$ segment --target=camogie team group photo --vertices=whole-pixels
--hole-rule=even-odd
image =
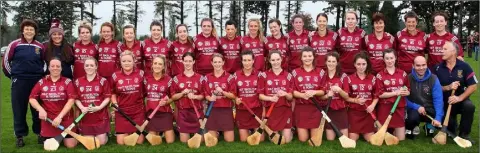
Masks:
[[[163,1],[142,2],[138,1],[78,1],[74,2],[36,1],[0,2],[2,16],[0,42],[2,59],[1,94],[1,150],[7,152],[39,152],[46,151],[69,152],[89,151],[112,152],[191,152],[197,149],[201,152],[345,152],[351,151],[372,152],[479,152],[478,113],[475,109],[479,106],[478,79],[475,72],[479,72],[479,1],[412,2],[408,1],[340,1],[336,2],[296,1]],[[113,16],[104,16],[105,9],[113,9]],[[153,19],[141,18],[151,13],[156,15]],[[279,11],[286,11],[280,18]]]

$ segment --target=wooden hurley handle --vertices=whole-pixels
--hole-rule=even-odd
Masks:
[[[445,115],[445,119],[443,125],[444,126],[448,126],[450,116],[451,108],[452,105],[450,104],[449,103],[446,114]],[[451,92],[451,96],[454,96],[455,92],[455,90],[452,90]]]
[[[331,122],[331,120],[325,112],[317,102],[315,99],[311,98],[311,100],[315,105],[318,110],[321,111],[322,114],[325,119],[331,126],[334,131],[338,137],[342,136],[343,135],[340,131],[335,125],[335,124]],[[329,107],[328,105],[327,107]]]

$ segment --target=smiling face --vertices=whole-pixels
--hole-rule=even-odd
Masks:
[[[212,59],[211,63],[214,69],[214,70],[219,71],[223,70],[224,62],[224,60],[220,57],[216,56]]]
[[[87,59],[89,60],[85,60],[84,65],[84,69],[87,75],[92,75],[96,74],[97,70],[97,65],[95,61],[93,60],[95,59]]]
[[[63,35],[59,32],[54,32],[53,34],[52,32],[51,38],[54,44],[61,44],[61,43],[63,39]]]
[[[271,55],[269,61],[272,67],[272,69],[276,69],[281,68],[281,64],[282,60],[281,55],[278,53],[274,53],[272,54]]]
[[[270,31],[273,36],[277,36],[280,35],[280,24],[279,26],[277,22],[273,22],[269,24],[269,27]]]
[[[375,32],[381,33],[384,32],[385,25],[383,20],[379,20],[374,22],[374,26]]]
[[[235,25],[227,25],[225,30],[226,32],[226,34],[228,38],[232,38],[235,37],[236,33],[237,29],[236,31]]]
[[[405,22],[407,30],[409,31],[413,31],[416,30],[417,23],[417,19],[415,18],[407,18],[406,22]]]
[[[201,24],[202,33],[205,35],[209,35],[212,34],[213,27],[212,22],[208,21],[203,21]]]
[[[395,66],[396,58],[396,57],[393,52],[388,52],[390,53],[386,53],[384,57],[384,61],[386,66],[389,67],[393,67]]]
[[[298,17],[296,18],[294,18],[293,22],[293,26],[295,31],[303,31],[303,29],[304,23],[302,18]]]
[[[434,17],[434,21],[433,26],[435,27],[435,31],[442,32],[446,30],[447,21],[446,23],[445,18],[446,17],[439,15],[438,15]]]
[[[415,71],[418,76],[424,76],[426,72],[427,68],[427,63],[425,58],[421,56],[417,56],[414,60],[414,62],[413,67]]]
[[[323,16],[319,16],[316,22],[317,24],[317,28],[318,26],[319,30],[324,31],[326,30],[328,21],[327,18],[326,18]]]
[[[251,21],[248,23],[249,33],[251,36],[257,36],[258,34],[259,29],[259,25],[258,23],[254,21]]]
[[[367,63],[365,59],[361,58],[359,58],[355,61],[354,65],[358,73],[365,73],[367,67]]]
[[[81,28],[80,31],[80,39],[83,41],[87,41],[85,42],[91,41],[91,33],[89,29],[85,28]]]
[[[348,28],[355,28],[357,23],[357,18],[355,14],[353,13],[347,13],[346,16],[346,23]]]
[[[301,60],[304,66],[313,66],[314,59],[314,55],[313,52],[307,51],[303,51],[301,56]]]
[[[101,37],[105,40],[111,40],[113,37],[112,29],[108,26],[102,26],[101,29]]]
[[[193,70],[193,66],[195,62],[196,61],[194,61],[192,56],[185,56],[183,59],[183,63],[185,71],[189,70],[187,71],[189,71]]]
[[[161,39],[162,35],[161,36],[162,31],[161,27],[157,25],[153,25],[155,26],[152,26],[150,30],[152,39],[158,40]]]
[[[34,37],[36,33],[35,32],[35,28],[32,26],[24,26],[23,31],[23,37],[27,40],[33,40]]]
[[[336,68],[338,64],[338,63],[337,59],[333,56],[328,56],[326,61],[327,69],[330,71],[336,70]]]
[[[252,69],[254,61],[252,55],[242,55],[242,64],[244,69]]]
[[[60,60],[56,59],[54,59],[50,61],[49,64],[49,71],[51,76],[54,77],[60,77],[60,76],[62,69]]]
[[[134,28],[125,28],[123,33],[125,41],[128,42],[133,42],[135,38]]]
[[[182,41],[186,41],[188,37],[188,32],[185,26],[179,26],[177,29],[177,35],[179,39],[180,40]]]
[[[165,61],[161,58],[157,58],[159,57],[153,59],[152,68],[152,72],[155,73],[163,73],[164,71],[165,65]]]
[[[123,70],[128,71],[132,70],[134,66],[134,60],[133,56],[129,55],[123,55],[125,56],[121,56],[121,66]]]

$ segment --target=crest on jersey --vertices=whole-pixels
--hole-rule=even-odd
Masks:
[[[149,47],[145,50],[148,52],[152,51],[151,50],[151,48]]]
[[[237,84],[238,86],[242,86],[243,85],[242,81],[238,81]]]
[[[331,41],[329,41],[331,40],[327,41],[327,45],[331,46],[329,45],[331,45]]]
[[[432,45],[436,42],[434,40],[430,40],[429,43],[431,45]]]
[[[245,46],[247,47],[245,48],[247,48],[251,47],[250,46],[249,42],[248,44],[247,42]]]
[[[78,53],[80,51],[77,47],[77,49],[75,49],[75,52]]]
[[[92,50],[90,50],[90,54],[93,54],[95,52]]]
[[[83,92],[84,91],[84,87],[80,87],[80,91]]]
[[[372,90],[372,85],[368,85],[368,90]]]
[[[228,46],[225,44],[223,45],[222,46],[223,49],[227,49]]]
[[[174,48],[174,51],[177,52],[178,52],[178,48]]]
[[[295,41],[294,40],[290,40],[290,43],[293,44],[294,44]]]
[[[160,89],[160,91],[163,91],[161,92],[165,91],[165,87],[163,86],[161,86]]]
[[[355,37],[355,41],[359,41],[360,38],[359,37]]]
[[[298,78],[299,83],[300,82],[304,81],[303,80],[303,79],[300,75]]]
[[[405,38],[401,40],[403,43],[407,43],[407,40]]]
[[[184,83],[180,83],[179,86],[180,88],[184,88],[185,84],[184,86]]]
[[[99,52],[102,52],[102,48],[99,48]]]
[[[373,49],[374,47],[373,43],[372,45],[371,43],[369,46],[370,49]]]
[[[384,47],[384,49],[387,49],[391,47],[387,44],[385,44]]]
[[[196,88],[198,88],[198,83],[195,83],[194,86]]]
[[[282,80],[282,85],[286,85],[286,80]]]
[[[457,72],[457,76],[458,78],[462,78],[463,76],[463,70],[458,70]]]
[[[314,43],[313,41],[313,46],[317,46],[318,43],[315,41]]]
[[[272,85],[273,82],[270,80],[268,80],[267,83],[268,85]]]
[[[40,48],[35,48],[35,52],[38,56],[40,53]]]
[[[270,48],[273,48],[273,44],[268,44],[269,49]]]
[[[426,85],[424,85],[423,88],[424,93],[429,93],[430,89],[430,87]]]
[[[209,87],[212,88],[213,87],[212,83],[209,83]]]
[[[43,91],[46,91],[44,92],[48,91],[49,88],[46,86],[44,86],[43,89]]]
[[[422,41],[420,39],[418,42],[418,45],[423,45]]]
[[[204,44],[202,42],[198,42],[198,46],[202,46]]]
[[[147,85],[147,90],[150,90],[151,86],[149,85],[151,84]]]
[[[355,90],[357,90],[358,86],[354,84],[353,86],[352,84],[352,89]]]
[[[345,40],[345,36],[342,36],[341,39],[343,42]]]
[[[64,89],[63,85],[62,87],[61,85],[59,88],[59,91],[63,91]]]
[[[307,43],[308,40],[307,39],[303,39],[303,43]]]
[[[384,80],[384,84],[387,85],[391,84],[390,83],[390,81],[388,80]]]
[[[136,83],[138,83],[139,79],[138,81],[138,78],[135,78],[134,81]]]
[[[119,80],[119,83],[120,85],[123,84],[123,80]]]

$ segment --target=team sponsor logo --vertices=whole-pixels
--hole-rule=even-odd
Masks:
[[[242,81],[238,81],[237,84],[238,86],[242,86],[243,85]]]
[[[290,43],[293,44],[296,42],[294,40],[290,40]]]
[[[78,49],[75,49],[76,54],[77,53],[81,51],[77,48]]]
[[[246,48],[249,48],[251,46],[249,45],[251,44],[247,43],[245,44]]]
[[[123,80],[119,80],[119,83],[120,85],[123,84]]]
[[[137,78],[135,78],[134,81],[136,83],[138,83],[139,79]]]
[[[385,44],[384,47],[384,49],[387,49],[391,47],[387,44]]]
[[[324,45],[325,41],[324,40],[320,40],[319,44],[322,46]]]
[[[273,48],[273,44],[268,44],[269,49],[270,48]]]
[[[213,87],[212,83],[209,83],[209,87],[212,88]]]
[[[369,46],[370,49],[373,49],[374,47],[373,43],[372,45],[371,43]]]
[[[253,83],[254,86],[258,85],[257,84],[257,80],[254,80]]]
[[[197,88],[198,88],[198,84],[199,83],[195,82],[194,87]]]
[[[354,84],[353,86],[352,84],[352,89],[355,90],[359,89],[358,88],[358,86]]]
[[[286,80],[282,80],[282,85],[286,85]]]
[[[44,92],[48,91],[49,88],[46,86],[44,86],[43,89]]]
[[[145,50],[148,52],[152,51],[151,50],[151,48],[149,47]]]
[[[223,45],[222,46],[223,49],[227,49],[228,46],[225,44]]]
[[[351,36],[347,36],[347,41],[351,42],[353,39],[353,37]]]
[[[102,48],[99,48],[99,52],[102,52]]]
[[[62,87],[61,85],[59,88],[59,91],[63,91],[64,89],[63,85]]]
[[[360,38],[359,37],[355,37],[355,41],[359,41]]]
[[[268,85],[272,85],[273,82],[270,80],[268,80],[267,83]]]
[[[177,52],[178,52],[178,48],[174,48],[174,51]]]
[[[315,41],[314,43],[313,41],[313,46],[317,46],[318,43]]]
[[[372,85],[368,85],[368,90],[372,90]]]
[[[459,78],[463,78],[463,70],[458,70],[457,73],[457,77]]]
[[[429,43],[431,45],[432,45],[436,42],[434,40],[430,40]]]
[[[84,91],[84,87],[80,87],[80,91],[83,92]]]
[[[204,44],[202,42],[198,42],[198,46],[202,46]]]
[[[329,39],[327,42],[327,46],[328,44],[330,46],[332,43]]]
[[[388,80],[384,80],[384,84],[387,85],[391,84],[390,83],[390,81]]]
[[[161,92],[164,92],[165,90],[165,86],[161,86],[160,89]]]
[[[299,83],[300,82],[304,81],[303,80],[303,79],[300,75],[298,78]]]
[[[180,88],[184,88],[185,84],[184,83],[180,83],[179,86]]]
[[[395,85],[396,83],[397,82],[393,79],[391,83],[393,84],[391,85]]]
[[[420,39],[418,42],[418,45],[423,45],[423,43]]]
[[[341,39],[343,42],[345,40],[345,36],[342,36]]]

